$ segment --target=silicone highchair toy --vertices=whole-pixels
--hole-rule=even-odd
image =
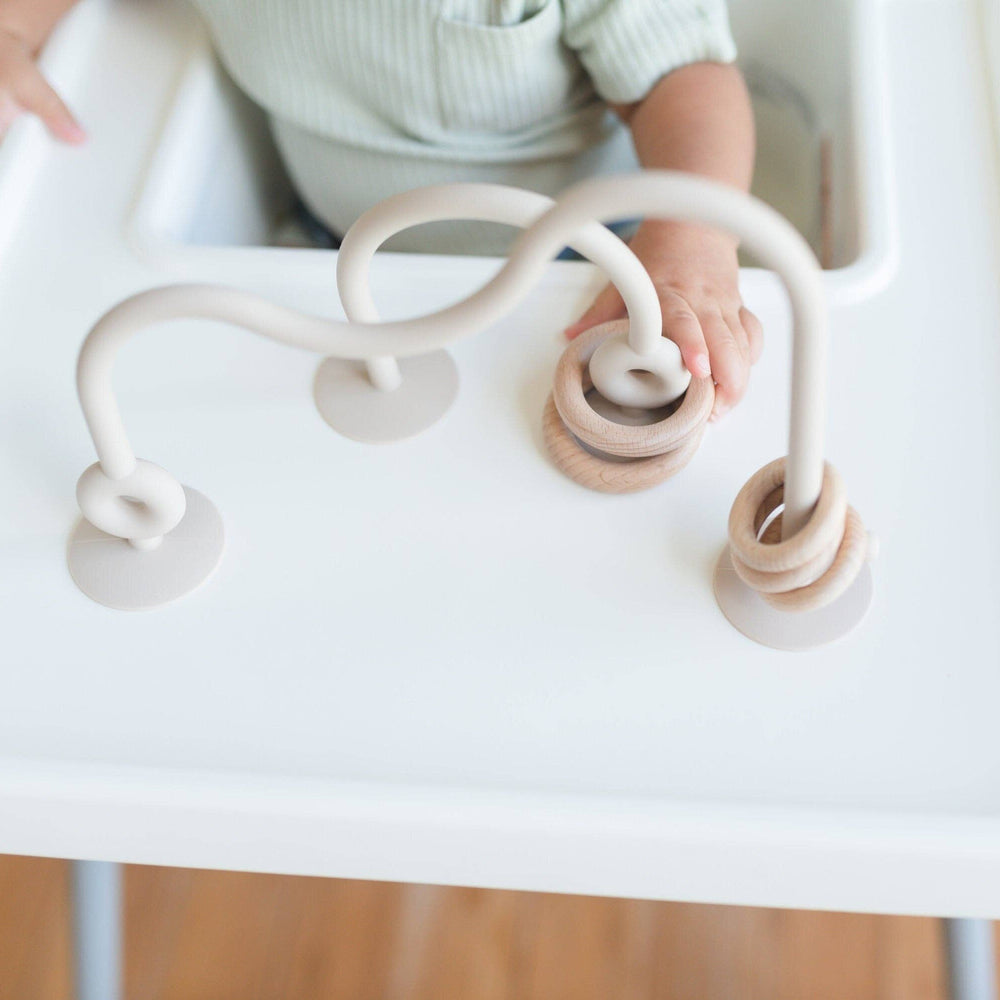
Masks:
[[[544,439],[548,452],[559,469],[582,485],[602,492],[623,493],[648,488],[676,474],[691,460],[699,444],[715,400],[712,378],[692,379],[682,363],[679,350],[663,351],[655,361],[621,356],[628,324],[621,320],[596,326],[573,340],[560,359],[543,418]],[[667,411],[653,423],[628,424],[598,413],[588,397],[595,384],[604,399],[629,399],[625,412],[633,410]],[[660,394],[649,391],[662,387]]]
[[[711,385],[684,372],[676,346],[662,337],[659,302],[650,278],[628,247],[599,223],[603,220],[641,216],[691,221],[731,231],[783,279],[790,295],[794,322],[791,429],[788,462],[769,466],[751,480],[734,505],[730,528],[732,554],[721,561],[716,588],[721,607],[737,627],[763,642],[793,646],[828,640],[857,623],[871,599],[871,582],[866,566],[867,537],[821,458],[827,317],[819,268],[803,238],[773,210],[746,195],[700,178],[662,171],[582,182],[554,202],[540,195],[493,185],[443,185],[392,197],[361,217],[345,238],[338,260],[338,283],[348,320],[324,319],[275,305],[256,295],[217,286],[179,285],[139,293],[108,312],[89,334],[80,353],[77,390],[100,461],[82,476],[77,494],[85,520],[77,527],[69,549],[70,570],[79,587],[96,600],[117,607],[150,607],[182,595],[208,575],[222,553],[221,522],[208,500],[182,487],[161,469],[135,459],[110,384],[117,349],[140,328],[172,318],[197,317],[234,323],[280,341],[339,359],[324,362],[316,387],[320,410],[332,424],[361,439],[388,441],[431,424],[450,403],[456,382],[447,355],[427,365],[400,406],[391,399],[405,384],[395,359],[430,355],[460,336],[479,331],[513,308],[530,290],[546,264],[567,243],[599,265],[618,288],[626,304],[629,322],[592,330],[569,346],[559,365],[552,400],[546,412],[546,437],[557,464],[578,481],[602,490],[625,491],[653,484],[683,466],[695,450],[712,403]],[[473,295],[431,316],[379,323],[368,283],[368,265],[381,243],[395,232],[420,222],[472,217],[526,227],[497,275]],[[632,428],[593,414],[585,398],[591,382],[603,398],[624,409],[664,410],[652,424]],[[345,400],[330,402],[329,391],[343,380],[343,363],[367,362],[371,380],[354,383]],[[784,504],[779,525],[759,534],[777,504]]]
[[[623,364],[641,354],[647,365],[661,365],[675,380],[650,405],[662,405],[682,394],[687,382],[675,346],[661,337],[660,307],[654,286],[635,256],[608,229],[589,218],[563,225],[552,235],[534,226],[556,202],[540,194],[499,185],[455,184],[417,189],[388,198],[360,216],[345,236],[337,259],[337,289],[349,322],[378,325],[384,330],[371,293],[369,274],[372,259],[382,244],[401,230],[425,223],[449,220],[478,220],[527,229],[512,249],[507,263],[495,279],[470,298],[432,316],[408,322],[408,337],[417,342],[434,327],[443,342],[479,331],[509,312],[537,281],[546,265],[567,244],[602,268],[622,291],[635,329],[623,328],[617,340],[634,348],[629,357],[620,356]],[[332,427],[349,437],[367,442],[396,440],[419,432],[434,422],[451,406],[457,391],[457,372],[445,351],[424,351],[417,357],[404,357],[402,371],[395,357],[383,356],[369,360],[363,369],[344,355],[327,358],[318,369],[313,391],[319,411]],[[606,365],[608,399],[632,400],[631,387],[619,394],[613,386],[610,366]]]

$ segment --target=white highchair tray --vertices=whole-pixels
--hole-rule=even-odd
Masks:
[[[939,140],[924,158],[908,157],[899,196],[908,256],[889,288],[873,301],[834,311],[829,456],[851,485],[851,499],[882,543],[870,618],[841,644],[793,657],[752,645],[724,621],[710,585],[733,496],[750,473],[785,447],[789,329],[782,297],[769,274],[745,272],[745,298],[767,327],[767,349],[740,410],[708,434],[695,460],[677,479],[647,493],[613,498],[581,490],[550,466],[540,446],[540,415],[561,346],[558,334],[596,287],[587,265],[556,264],[528,302],[494,329],[452,350],[462,378],[458,402],[439,425],[402,444],[369,448],[336,436],[316,413],[309,391],[317,359],[219,325],[178,323],[144,333],[124,351],[115,381],[135,449],[212,499],[224,516],[228,550],[214,578],[184,601],[152,613],[116,614],[83,598],[66,573],[64,547],[76,514],[74,480],[94,458],[72,386],[75,355],[86,328],[118,297],[177,277],[182,268],[140,259],[122,234],[156,140],[158,116],[135,107],[167,108],[189,22],[172,4],[114,5],[75,103],[94,137],[87,151],[47,148],[0,270],[4,322],[0,337],[0,850],[147,862],[746,903],[1000,916],[999,576],[1000,361],[991,254],[997,221],[987,210],[986,136],[960,130],[932,99],[918,41],[929,38],[964,106],[983,107],[982,79],[961,60],[964,24],[934,5],[895,15],[894,99]],[[303,309],[336,311],[331,255],[287,250],[281,268],[260,265],[249,249],[215,265],[199,260],[198,278],[234,282]],[[380,304],[389,316],[424,312],[482,283],[495,262],[385,257],[372,272]],[[923,211],[926,185],[956,178],[949,217]],[[942,376],[941,331],[964,336],[962,371]],[[947,296],[926,295],[930,269]]]

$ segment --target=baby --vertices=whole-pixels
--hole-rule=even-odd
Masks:
[[[429,183],[470,179],[511,184],[554,195],[582,176],[626,170],[636,157],[644,167],[685,170],[747,190],[754,165],[754,130],[748,95],[734,57],[724,0],[197,0],[221,59],[238,84],[266,111],[288,171],[305,205],[335,233],[342,234],[362,211],[389,194]],[[738,402],[763,345],[760,323],[740,302],[736,242],[726,235],[688,224],[644,220],[630,242],[660,291],[665,335],[677,343],[688,368],[697,376],[713,375],[717,388],[714,418]],[[84,131],[36,67],[35,57],[54,25],[75,0],[0,0],[0,135],[18,113],[28,110],[43,119],[55,136],[73,144],[85,141]],[[446,252],[502,252],[506,238],[494,227],[458,224],[421,233],[418,248]],[[609,285],[567,333],[569,337],[625,313],[621,297]]]

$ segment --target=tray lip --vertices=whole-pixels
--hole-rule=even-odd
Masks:
[[[988,886],[1000,884],[1000,815],[946,814],[828,806],[797,806],[462,787],[419,783],[268,775],[241,772],[0,757],[0,852],[330,877],[343,877],[768,906],[1000,918],[1000,899]],[[691,854],[717,859],[717,875],[706,884],[703,870],[689,883],[679,862]],[[789,885],[779,866],[797,867],[799,857],[813,875],[806,884]],[[940,890],[911,886],[920,872],[931,873]],[[846,865],[858,873],[852,886],[834,876]]]
[[[547,811],[568,817],[583,814],[615,801],[622,811],[613,817],[602,811],[602,819],[617,826],[624,815],[660,821],[730,822],[738,818],[759,831],[775,831],[784,826],[820,831],[826,839],[848,841],[902,832],[915,841],[938,840],[941,834],[972,840],[988,834],[986,846],[1000,858],[1000,815],[973,811],[871,808],[859,805],[781,804],[735,799],[718,800],[617,793],[605,794],[439,782],[323,776],[231,769],[145,764],[136,765],[41,756],[30,758],[15,754],[0,754],[0,800],[40,795],[72,801],[92,801],[95,789],[108,801],[137,805],[169,800],[172,805],[238,806],[261,813],[274,812],[276,804],[292,805],[296,810],[317,815],[359,814],[388,815],[398,809],[413,815],[434,814],[438,803],[469,809],[487,808],[510,814],[537,815]],[[842,829],[834,830],[828,822],[832,816],[844,821]]]

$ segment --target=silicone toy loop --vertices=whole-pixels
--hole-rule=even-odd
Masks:
[[[174,529],[184,516],[186,505],[183,488],[168,472],[153,464],[139,459],[130,473],[115,479],[108,476],[98,462],[91,466],[81,475],[77,485],[77,500],[84,517],[93,525],[108,534],[140,542],[157,539]]]
[[[691,375],[683,365],[679,348],[673,342],[662,337],[655,351],[644,355],[638,353],[629,343],[627,332],[606,339],[594,352],[589,362],[589,373],[595,388],[607,399],[623,407],[653,409],[673,403],[686,391],[691,381]]]

